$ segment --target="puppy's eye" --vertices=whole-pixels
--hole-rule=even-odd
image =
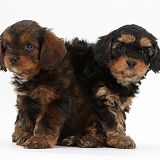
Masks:
[[[6,45],[6,49],[9,50],[11,50],[13,48],[12,44],[8,43]]]
[[[26,43],[24,49],[27,51],[32,51],[34,48],[34,46],[30,43]]]
[[[143,55],[151,57],[153,56],[153,53],[152,48],[142,48],[140,51]]]
[[[141,51],[142,54],[145,55],[147,54],[147,51],[146,50],[142,48]]]
[[[122,52],[126,51],[126,47],[125,46],[121,46],[118,48],[120,52]]]

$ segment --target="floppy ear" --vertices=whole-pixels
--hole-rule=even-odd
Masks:
[[[2,36],[0,36],[0,70],[2,70],[7,71],[6,67],[5,67],[3,59],[3,55],[2,42]]]
[[[160,71],[160,50],[158,46],[156,46],[155,51],[156,52],[155,55],[157,56],[153,57],[153,58],[150,63],[150,69],[156,73]]]
[[[62,40],[54,35],[50,30],[46,30],[45,32],[45,36],[41,47],[40,57],[41,67],[45,70],[51,70],[55,68],[59,65],[63,58],[66,53],[66,49],[64,44]]]
[[[98,64],[107,64],[109,60],[109,57],[112,55],[110,54],[112,42],[115,34],[115,31],[112,32],[105,36],[99,37],[98,41],[97,42],[94,47],[94,58],[97,63],[98,61]]]

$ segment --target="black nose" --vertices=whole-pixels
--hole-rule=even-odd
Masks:
[[[133,68],[136,64],[136,62],[132,60],[128,60],[127,63],[127,64],[129,68]]]
[[[16,56],[10,56],[10,61],[13,65],[14,64],[18,61],[18,57]]]

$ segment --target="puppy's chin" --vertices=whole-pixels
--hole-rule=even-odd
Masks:
[[[23,70],[12,67],[14,68],[10,69],[10,71],[14,73],[14,75],[21,79],[23,82],[24,80],[24,82],[29,80],[36,76],[38,74],[39,70],[35,71],[37,72],[30,70],[32,71],[27,70]]]
[[[28,69],[26,70],[22,68],[18,68],[14,67],[8,68],[13,74],[14,72],[14,75],[21,79],[23,82],[27,81],[31,79],[36,76],[39,72],[40,71],[40,67],[39,66],[41,65],[37,65],[36,67],[35,65],[35,68]]]
[[[118,73],[112,73],[115,78],[116,78],[118,83],[122,84],[123,86],[127,86],[131,84],[131,83],[134,84],[138,83],[142,78],[144,75],[145,74],[141,75],[140,75],[134,72],[135,71],[128,70],[124,70],[126,71],[122,71]]]
[[[34,61],[34,62],[24,56],[21,56],[18,60],[18,61],[13,64],[10,62],[10,58],[7,54],[4,58],[4,62],[7,69],[9,69],[12,73],[23,81],[27,81],[31,79],[38,74],[41,68],[40,61],[38,60]]]

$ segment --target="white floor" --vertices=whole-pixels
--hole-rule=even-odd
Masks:
[[[27,150],[22,148],[15,145],[9,141],[6,141],[0,144],[0,160],[19,160],[23,159],[28,160],[47,160],[51,159],[62,160],[66,159],[75,160],[83,160],[81,159],[88,160],[98,160],[96,159],[103,160],[108,160],[106,159],[113,160],[144,160],[159,160],[160,158],[160,145],[144,144],[141,143],[137,149],[133,150],[124,150],[105,148],[100,148],[86,149],[67,147],[63,147],[57,146],[56,145],[54,149],[36,150]]]
[[[159,45],[160,43],[160,24],[159,20],[160,16],[160,1],[144,0],[129,0],[68,0],[29,0],[25,1],[19,0],[2,0],[0,3],[1,4],[0,13],[1,20],[0,27],[0,35],[7,26],[24,19],[29,19],[37,21],[41,25],[45,27],[52,28],[56,35],[67,39],[71,39],[77,36],[88,40],[91,42],[95,42],[99,36],[105,35],[123,25],[135,23],[145,28],[158,38]],[[124,150],[109,148],[93,148],[89,149],[85,148],[67,147],[56,146],[52,149],[38,150],[28,150],[15,145],[11,140],[11,136],[14,129],[14,123],[16,115],[16,106],[15,108],[16,96],[10,83],[11,79],[11,75],[8,71],[7,73],[0,72],[0,160],[63,160],[67,159],[74,160],[104,160],[141,160],[145,159],[154,160],[160,160],[160,74],[155,75],[151,72],[143,82],[140,88],[140,92],[134,100],[131,111],[127,116],[127,134],[131,136],[136,142],[137,148],[133,150]]]
[[[0,126],[1,130],[0,135],[0,160],[19,160],[23,159],[30,160],[47,160],[52,159],[63,160],[67,158],[71,160],[73,159],[80,160],[78,159],[95,160],[99,159],[101,160],[109,158],[109,160],[116,159],[120,160],[133,159],[140,159],[140,160],[148,158],[149,159],[160,159],[160,113],[159,92],[160,86],[160,75],[156,75],[150,72],[146,79],[142,81],[142,84],[140,88],[140,92],[134,100],[133,103],[132,108],[129,114],[127,114],[127,134],[131,136],[136,142],[137,148],[132,150],[128,150],[109,148],[84,148],[70,147],[54,146],[56,147],[51,149],[35,150],[29,150],[24,148],[17,145],[11,141],[11,135],[14,129],[14,123],[16,115],[16,109],[15,104],[16,100],[16,96],[10,83],[12,74],[8,72],[6,73],[0,72],[1,81],[0,86],[0,105],[1,109],[0,114]]]

